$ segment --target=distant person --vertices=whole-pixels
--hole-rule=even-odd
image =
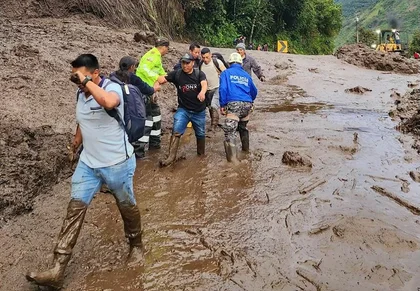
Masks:
[[[174,116],[174,121],[171,139],[170,140],[168,157],[164,160],[159,162],[162,167],[170,165],[176,161],[177,153],[181,137],[185,132],[188,123],[191,122],[195,133],[197,144],[197,155],[205,155],[205,125],[206,109],[205,96],[207,89],[207,83],[205,74],[201,71],[194,67],[194,63],[195,57],[188,53],[181,58],[182,69],[170,72],[165,78],[169,82],[173,83],[177,87],[178,103],[178,108]]]
[[[224,144],[226,156],[228,162],[238,163],[236,147],[236,132],[239,131],[243,151],[248,152],[249,150],[249,132],[247,128],[247,124],[249,120],[249,116],[253,108],[253,104],[258,92],[256,87],[250,75],[243,69],[242,64],[243,59],[239,53],[232,53],[229,59],[230,67],[221,74],[220,81],[220,99],[221,113],[226,116],[225,122],[223,126],[223,129],[225,133],[225,139]]]
[[[263,46],[263,51],[268,51],[268,45],[266,42]]]
[[[118,78],[121,81],[127,84],[131,84],[137,87],[144,96],[144,101],[146,105],[146,111],[147,119],[146,121],[144,135],[137,141],[132,142],[133,147],[137,158],[144,158],[146,149],[145,148],[149,141],[150,135],[153,125],[153,118],[151,114],[151,105],[147,98],[157,92],[161,90],[159,82],[155,82],[153,88],[146,83],[134,73],[138,65],[136,59],[129,56],[125,56],[120,60],[119,65],[119,70],[111,74]]]
[[[250,50],[254,50],[254,45],[251,41],[251,43],[249,43],[248,48]]]
[[[209,130],[216,131],[219,121],[219,111],[218,113],[220,107],[219,102],[219,87],[220,83],[219,78],[220,75],[226,68],[222,61],[216,58],[213,58],[212,54],[209,48],[203,48],[201,51],[202,59],[202,63],[200,66],[200,70],[205,73],[208,85],[206,96],[205,100],[207,108],[209,108],[209,112],[211,119],[211,126]]]
[[[129,264],[137,264],[142,260],[143,256],[140,214],[134,194],[133,183],[133,178],[136,167],[136,161],[131,144],[128,141],[128,136],[117,120],[109,115],[106,110],[116,110],[120,116],[124,116],[124,102],[122,90],[120,85],[100,76],[98,59],[93,54],[82,54],[71,62],[72,70],[71,81],[78,85],[78,97],[76,108],[77,129],[72,145],[72,149],[77,149],[80,145],[84,147],[71,181],[71,196],[67,208],[67,213],[62,225],[54,251],[53,268],[43,272],[31,272],[26,275],[27,280],[34,282],[38,285],[51,287],[58,290],[62,287],[66,268],[70,260],[80,232],[84,224],[84,220],[88,207],[103,184],[107,185],[114,196],[123,221],[125,234],[130,243]]]
[[[420,58],[420,54],[418,52],[414,52],[414,56],[413,54],[414,59],[419,59]]]
[[[199,44],[194,42],[195,43],[191,43],[189,47],[189,51],[188,53],[194,57],[194,68],[199,68],[201,60],[200,57],[200,48],[201,48]],[[173,71],[174,70],[182,69],[181,62],[182,64],[182,60],[178,60],[180,61],[173,67]]]
[[[262,50],[262,46],[260,44],[257,46],[257,50],[260,51]]]
[[[397,29],[394,34],[394,36],[396,44],[401,44],[400,35],[400,33]]]
[[[165,77],[166,73],[162,64],[162,57],[168,53],[169,49],[169,40],[165,38],[160,38],[155,42],[155,47],[148,51],[141,59],[136,71],[136,75],[150,86],[154,87],[159,84],[164,84],[166,81]],[[160,107],[158,104],[156,92],[153,96],[148,96],[146,105],[147,113],[146,111],[147,116],[152,115],[153,124],[148,141],[146,137],[140,140],[145,146],[149,143],[149,149],[161,149],[161,120],[162,120]]]
[[[264,82],[265,80],[265,76],[264,76],[260,66],[258,64],[255,59],[250,56],[246,53],[245,44],[241,43],[236,46],[236,48],[237,52],[241,55],[242,59],[242,65],[245,71],[250,75],[252,74],[251,71],[253,71],[256,75],[260,81]]]

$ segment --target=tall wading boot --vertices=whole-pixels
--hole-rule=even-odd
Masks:
[[[41,273],[31,272],[26,275],[27,280],[35,283],[41,286],[48,286],[59,290],[62,287],[64,278],[64,273],[71,256],[72,250],[74,247],[82,227],[87,208],[87,205],[81,201],[72,199],[69,203],[67,210],[67,215],[63,223],[61,231],[59,235],[58,242],[55,248],[54,253],[53,268]]]
[[[205,154],[205,138],[201,138],[203,139],[197,139],[197,155],[199,155],[200,156]]]
[[[242,151],[247,152],[249,152],[249,132],[246,126],[247,126],[248,121],[239,121],[238,125],[238,129],[240,136],[242,147]]]
[[[210,127],[212,131],[216,131],[218,127],[219,121],[219,114],[217,109],[212,107],[208,110],[210,110],[211,123],[211,127]]]
[[[169,153],[167,159],[160,161],[160,166],[163,167],[168,166],[170,165],[176,161],[176,157],[180,141],[181,135],[182,134],[176,133],[171,136],[171,138],[169,148]]]
[[[224,144],[227,161],[232,163],[234,164],[238,164],[239,162],[238,158],[237,157],[237,152],[236,147],[234,143],[228,141],[224,141]]]
[[[144,258],[143,250],[142,237],[141,222],[140,213],[137,205],[133,205],[122,203],[117,203],[124,225],[125,236],[129,239],[130,251],[127,260],[127,265],[132,266],[137,265],[143,262],[143,256]]]

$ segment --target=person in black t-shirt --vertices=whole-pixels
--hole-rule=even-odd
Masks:
[[[181,136],[183,135],[189,122],[192,123],[195,133],[197,141],[197,155],[205,155],[205,119],[206,113],[205,94],[207,90],[207,83],[205,74],[199,70],[194,68],[194,57],[190,54],[186,53],[181,60],[182,69],[176,70],[171,72],[165,77],[167,81],[172,83],[177,87],[178,103],[178,108],[174,116],[174,125],[169,147],[169,154],[166,160],[160,162],[160,166],[167,166],[171,164],[176,160],[176,156]]]

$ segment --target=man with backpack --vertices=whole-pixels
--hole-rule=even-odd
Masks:
[[[265,80],[265,76],[264,76],[261,68],[258,64],[255,59],[247,54],[246,53],[246,49],[245,44],[241,43],[240,43],[236,46],[237,54],[238,52],[241,56],[243,60],[242,65],[245,71],[251,76],[252,76],[252,70],[260,80],[260,81],[264,82]]]
[[[242,64],[243,59],[239,53],[232,53],[229,59],[230,67],[221,74],[220,79],[220,99],[221,113],[226,116],[225,122],[223,128],[225,135],[224,148],[225,146],[226,157],[228,162],[238,163],[236,147],[236,132],[239,131],[243,151],[248,152],[249,150],[249,133],[247,128],[247,124],[249,120],[249,115],[253,108],[253,104],[258,92],[256,87],[250,75],[243,69]]]
[[[87,209],[93,198],[103,184],[107,184],[115,198],[123,220],[125,233],[130,242],[129,264],[141,262],[143,255],[142,246],[140,214],[133,191],[133,178],[136,166],[136,160],[133,154],[133,148],[129,142],[125,129],[115,117],[111,117],[111,111],[119,116],[124,116],[124,101],[122,89],[120,85],[100,76],[98,59],[92,54],[82,54],[71,62],[72,68],[71,80],[78,85],[79,89],[76,111],[77,128],[72,147],[76,150],[83,142],[83,147],[78,164],[72,178],[71,197],[54,252],[53,267],[45,272],[31,272],[26,275],[27,279],[39,285],[52,287],[58,289],[63,285],[64,274],[81,229]]]
[[[153,118],[151,114],[151,106],[147,96],[151,96],[157,92],[161,89],[159,82],[157,82],[151,87],[141,79],[134,73],[136,67],[137,62],[134,58],[129,56],[125,56],[120,60],[119,65],[119,70],[111,74],[111,79],[116,78],[122,82],[133,85],[139,89],[139,94],[134,90],[133,92],[134,98],[138,98],[142,100],[146,107],[146,113],[145,128],[143,136],[139,139],[131,142],[132,145],[137,158],[144,158],[145,156],[146,146],[149,141],[150,135],[153,125]]]
[[[194,67],[194,57],[187,53],[181,59],[182,69],[176,70],[171,72],[165,77],[167,81],[172,83],[177,87],[178,103],[178,108],[174,116],[174,121],[172,135],[170,140],[168,157],[164,160],[160,161],[160,166],[167,166],[175,162],[181,136],[183,135],[189,122],[191,122],[196,135],[197,145],[197,155],[205,155],[205,117],[206,113],[205,94],[207,90],[207,83],[205,74]]]
[[[220,107],[218,103],[219,103],[219,95],[218,91],[220,82],[219,81],[220,74],[226,69],[223,58],[220,54],[212,54],[209,48],[203,48],[201,51],[201,56],[202,60],[200,66],[200,70],[205,73],[208,85],[205,101],[210,114],[211,120],[211,130],[215,131],[218,125],[219,121],[219,115],[218,111]]]
[[[141,59],[136,71],[136,75],[150,86],[153,87],[157,83],[162,84],[166,82],[165,77],[166,73],[162,65],[162,57],[168,53],[169,49],[169,41],[164,38],[159,38],[156,42],[155,47],[148,51]],[[161,145],[161,113],[160,108],[157,102],[157,97],[155,93],[153,96],[148,96],[147,101],[147,108],[150,108],[146,115],[151,115],[153,120],[153,124],[149,140],[149,149],[160,149]],[[140,141],[146,145],[147,141]]]

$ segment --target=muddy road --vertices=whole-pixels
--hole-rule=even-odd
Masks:
[[[413,291],[420,287],[420,211],[420,184],[413,181],[407,173],[420,168],[420,158],[411,146],[412,138],[395,130],[396,123],[387,115],[394,103],[390,95],[395,89],[404,94],[408,89],[407,82],[415,82],[419,77],[392,74],[358,68],[329,56],[319,57],[279,55],[275,53],[251,52],[264,69],[269,81],[265,83],[256,82],[260,91],[250,126],[251,154],[242,156],[242,166],[235,168],[225,162],[222,131],[207,135],[207,156],[200,158],[195,156],[195,139],[191,130],[181,140],[187,157],[172,167],[161,169],[156,165],[166,150],[169,134],[163,136],[164,145],[161,151],[151,152],[147,160],[138,161],[135,183],[136,196],[141,211],[146,251],[144,266],[128,269],[123,263],[128,251],[123,235],[122,222],[112,196],[98,193],[89,209],[83,229],[67,272],[64,290],[286,290],[348,290]],[[70,186],[68,179],[57,184],[48,192],[35,198],[32,212],[9,219],[0,230],[0,290],[38,290],[23,279],[27,270],[45,268],[51,260],[51,252],[60,227],[69,196]],[[284,151],[293,151],[310,159],[313,167],[291,167],[281,163]],[[345,93],[346,89],[361,86],[373,90],[362,94]],[[70,127],[72,118],[66,115],[63,127]],[[170,126],[172,121],[168,112],[163,122]],[[63,106],[71,113],[72,101]],[[217,49],[227,56],[233,50]],[[46,119],[45,123],[54,124],[55,120]],[[186,45],[175,45],[180,51]]]

